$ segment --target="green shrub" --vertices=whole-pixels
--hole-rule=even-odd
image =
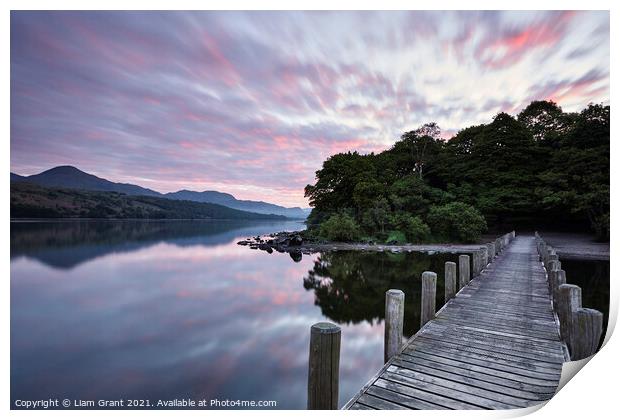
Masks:
[[[328,219],[321,223],[319,231],[319,235],[324,238],[331,241],[354,241],[359,239],[360,235],[360,230],[358,225],[352,217],[344,213],[331,215]]]
[[[406,238],[405,234],[400,231],[390,231],[387,238],[386,243],[389,244],[393,244],[397,245],[406,243]]]
[[[431,207],[427,219],[432,233],[438,238],[444,240],[453,240],[463,242],[474,242],[479,241],[482,233],[487,230],[487,226],[485,218],[480,212],[470,205],[460,202],[453,202],[445,205]]]
[[[430,228],[420,217],[411,215],[406,213],[398,213],[392,216],[391,223],[394,228],[404,233],[408,241],[414,243],[423,241],[429,239],[430,235]]]

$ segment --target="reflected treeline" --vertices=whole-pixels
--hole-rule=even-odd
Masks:
[[[603,313],[603,332],[601,336],[601,344],[603,342],[608,323],[610,299],[610,262],[598,260],[573,260],[561,259],[562,268],[566,273],[566,279],[567,283],[574,284],[581,288],[582,298],[582,306],[598,310]]]
[[[250,236],[266,234],[276,230],[280,230],[290,224],[291,228],[299,228],[299,222],[215,221],[198,220],[194,221],[111,221],[107,220],[93,221],[79,221],[56,221],[12,222],[10,235],[11,241],[11,258],[22,256],[34,258],[56,268],[71,268],[91,259],[114,252],[129,252],[164,241],[180,246],[203,245],[210,246],[226,244],[241,236]]]
[[[421,274],[425,271],[432,271],[438,273],[436,305],[438,309],[444,304],[444,265],[446,261],[458,261],[458,254],[394,253],[379,253],[352,251],[322,252],[316,260],[313,267],[304,279],[304,287],[315,292],[315,304],[321,308],[323,315],[338,323],[358,323],[364,321],[372,323],[383,320],[384,316],[385,292],[392,288],[403,290],[405,294],[405,335],[412,335],[419,329],[420,313]]]

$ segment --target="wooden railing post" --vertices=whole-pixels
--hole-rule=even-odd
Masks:
[[[488,251],[486,246],[480,249],[480,272],[485,269],[488,263],[489,263],[488,258]]]
[[[540,239],[540,241],[538,247],[539,261],[544,262],[544,258],[546,246],[546,244],[544,240]]]
[[[472,259],[472,278],[474,278],[480,273],[481,269],[481,263],[480,252],[481,251],[477,250],[473,252]]]
[[[546,268],[548,272],[559,269],[560,265],[559,261],[556,259],[552,259],[552,257],[558,258],[557,257],[557,255],[551,255]]]
[[[391,357],[399,352],[402,345],[404,314],[404,305],[405,295],[403,291],[395,289],[391,289],[386,292],[385,298],[384,351],[384,363],[388,361]]]
[[[449,262],[445,262],[445,277],[444,281],[445,287],[445,303],[447,304],[449,300],[455,296],[456,292],[457,283],[456,282],[456,263],[448,261]]]
[[[554,285],[558,270],[549,270],[548,272],[547,270],[548,284],[548,289],[550,294],[552,294],[555,286]]]
[[[560,269],[561,270],[557,270],[556,278],[555,279],[554,288],[552,292],[552,298],[554,306],[556,313],[558,313],[558,307],[560,298],[559,293],[559,287],[566,284],[566,275],[565,271]]]
[[[459,255],[459,290],[466,286],[468,282],[469,282],[471,278],[470,269],[470,259],[469,255]]]
[[[573,319],[571,337],[572,342],[571,355],[571,360],[578,360],[586,358],[596,353],[602,332],[603,314],[597,310],[586,308],[579,308],[572,312]]]
[[[487,246],[488,262],[489,263],[490,263],[494,260],[495,256],[495,244],[493,243],[487,243],[486,246]]]
[[[333,410],[338,409],[339,387],[339,366],[340,352],[341,330],[337,325],[326,322],[320,322],[311,326],[308,379],[308,393],[307,408],[311,410]]]
[[[558,292],[559,296],[558,303],[558,316],[560,323],[560,329],[561,337],[571,350],[572,342],[571,336],[572,332],[572,321],[573,323],[572,313],[582,307],[581,288],[572,284],[559,285]]]
[[[426,271],[422,273],[421,280],[422,291],[421,292],[421,308],[420,327],[422,327],[429,321],[435,317],[436,309],[435,299],[436,297],[436,287],[437,275],[433,272]]]
[[[548,268],[549,263],[552,261],[557,261],[558,259],[558,257],[555,251],[552,247],[547,246],[547,252],[545,262],[545,268]]]

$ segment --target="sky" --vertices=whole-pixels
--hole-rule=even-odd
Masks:
[[[226,191],[240,199],[261,200],[288,206],[308,206],[302,188],[314,182],[314,174],[328,156],[345,151],[379,152],[388,148],[405,132],[431,121],[438,123],[446,140],[467,126],[489,122],[499,112],[517,113],[533,100],[554,100],[566,111],[579,111],[592,102],[609,104],[609,12],[577,11],[517,12],[388,11],[384,12],[11,12],[11,171],[27,176],[60,165],[71,165],[113,181],[134,183],[163,192],[185,189]]]

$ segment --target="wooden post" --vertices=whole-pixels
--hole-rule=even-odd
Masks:
[[[480,252],[481,251],[477,250],[473,252],[472,261],[472,278],[474,278],[478,275],[481,270]]]
[[[555,287],[555,278],[556,280],[558,270],[549,270],[551,271],[547,271],[548,289],[548,290],[551,296]]]
[[[470,279],[470,259],[469,255],[459,255],[459,290],[466,286]]]
[[[446,303],[455,296],[457,284],[456,283],[456,263],[452,262],[445,262],[445,282],[444,280],[445,287],[445,303]]]
[[[552,293],[552,298],[554,306],[556,313],[560,313],[558,312],[559,300],[560,300],[559,293],[559,287],[565,284],[566,284],[566,275],[565,271],[560,269],[557,273],[556,276],[554,285],[554,289]]]
[[[565,278],[565,272],[562,270],[556,269],[558,263],[551,260],[548,275],[548,284],[550,295],[554,304],[555,309],[557,305],[557,291],[559,286],[566,283]],[[559,282],[562,281],[562,283]]]
[[[489,263],[491,263],[494,259],[496,254],[495,251],[495,244],[493,243],[487,243],[486,246],[487,246],[488,262]]]
[[[548,257],[550,254],[552,250],[551,246],[545,245],[543,249],[542,256],[543,265],[546,267],[548,261]]]
[[[317,410],[338,409],[339,387],[339,364],[340,352],[341,330],[337,325],[326,322],[320,322],[311,326],[308,379],[308,393],[307,408],[311,410]]]
[[[548,251],[546,257],[545,264],[545,268],[547,268],[550,262],[553,261],[557,261],[558,259],[558,257],[556,253],[552,248],[548,247]]]
[[[543,262],[545,261],[546,247],[547,246],[544,240],[541,240],[541,242],[538,250],[539,256],[539,261]]]
[[[422,273],[421,280],[422,285],[421,298],[421,310],[420,327],[422,327],[430,320],[434,318],[436,311],[436,306],[435,302],[436,294],[436,285],[437,275],[433,272],[426,271]]]
[[[573,319],[572,326],[571,338],[573,345],[571,349],[571,360],[580,360],[591,356],[597,351],[602,331],[603,314],[597,310],[586,308],[580,308],[572,312]]]
[[[400,352],[403,334],[404,310],[404,303],[405,295],[403,291],[395,289],[391,289],[386,292],[385,301],[384,348],[384,363],[388,361],[392,356]]]
[[[480,260],[481,258],[480,265],[480,271],[481,271],[485,269],[489,261],[488,260],[488,252],[486,246],[484,247],[482,247],[480,251]]]
[[[559,261],[557,260],[557,255],[550,255],[546,267],[545,267],[548,273],[556,269],[559,269]],[[556,259],[552,259],[552,257],[555,257]]]
[[[571,347],[571,343],[572,321],[573,323],[572,312],[582,307],[581,288],[572,284],[565,284],[558,287],[559,300],[558,301],[558,316],[560,323],[560,329],[561,337],[570,349]]]

